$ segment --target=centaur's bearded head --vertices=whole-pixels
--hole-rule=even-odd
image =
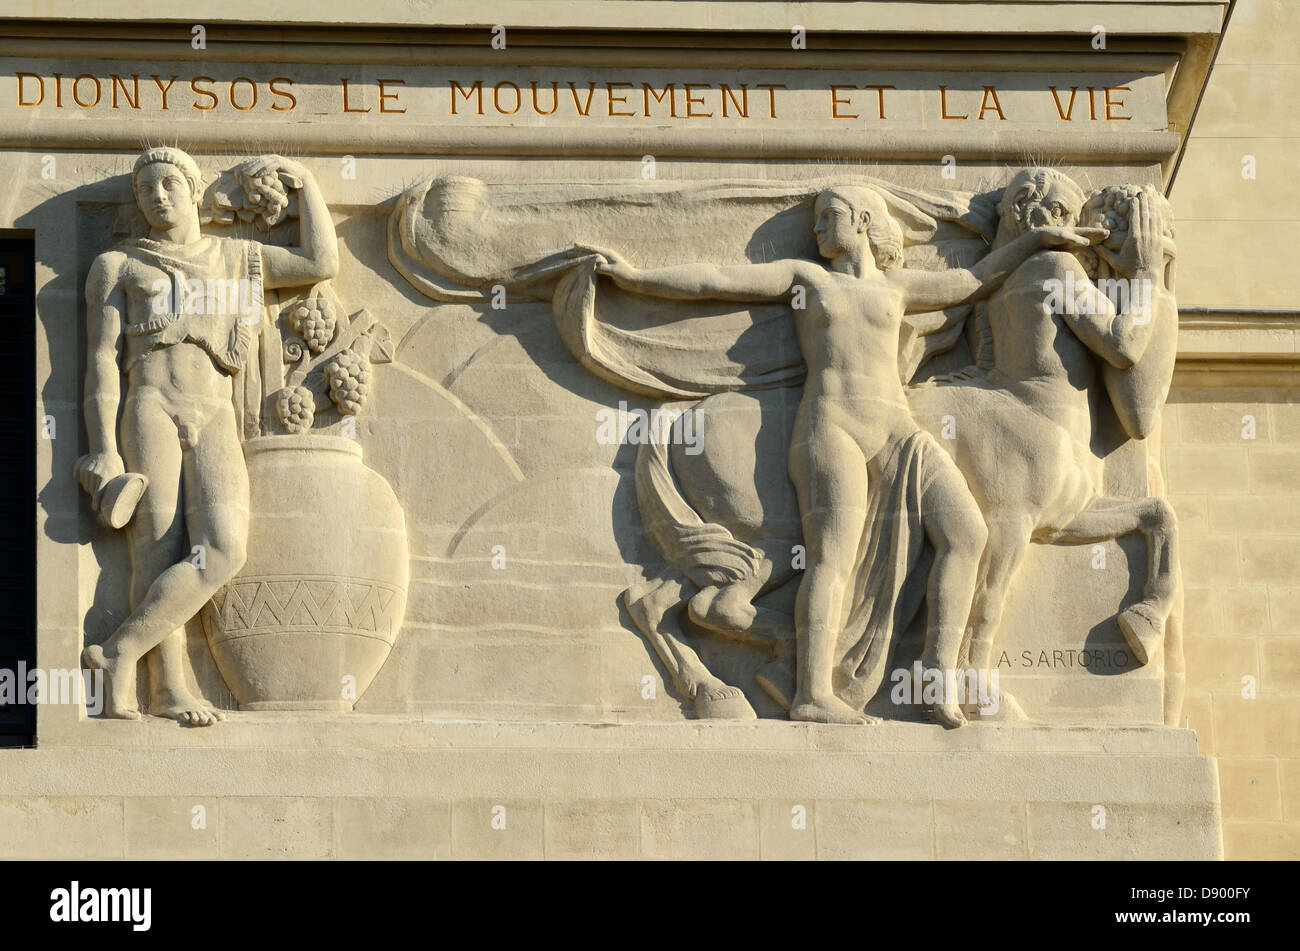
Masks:
[[[1084,194],[1068,176],[1052,168],[1037,167],[1025,169],[1017,174],[1007,186],[997,207],[999,215],[999,238],[1005,240],[1029,230],[1045,227],[1070,227],[1078,224],[1079,215],[1085,200]]]

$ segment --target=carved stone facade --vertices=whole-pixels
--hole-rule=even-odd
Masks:
[[[47,705],[19,769],[58,773],[93,746],[129,759],[133,774],[172,777],[155,792],[60,779],[42,799],[0,798],[39,825],[45,797],[115,798],[126,817],[234,796],[228,856],[291,808],[294,827],[336,830],[314,855],[386,857],[1222,857],[1216,764],[1199,749],[1184,634],[1197,623],[1199,530],[1171,496],[1170,405],[1178,400],[1181,218],[1167,196],[1224,11],[1206,0],[1180,20],[1158,3],[1111,29],[1112,53],[1089,47],[1088,2],[1052,27],[975,25],[951,7],[944,31],[923,27],[921,4],[887,41],[849,15],[818,48],[789,47],[789,26],[751,25],[738,54],[725,35],[702,30],[698,58],[652,46],[642,24],[545,47],[534,23],[502,50],[457,46],[435,30],[413,37],[447,65],[405,67],[362,24],[342,63],[316,64],[308,45],[278,64],[251,26],[231,61],[171,59],[142,39],[138,66],[103,57],[108,33],[50,63],[20,56],[0,82],[0,107],[29,124],[3,160],[14,171],[61,147],[54,178],[16,186],[6,226],[33,230],[38,258],[39,414],[68,420],[40,449],[39,663],[102,674],[103,704]],[[157,146],[138,152],[94,93],[136,109]],[[791,833],[793,806],[815,813],[816,844]],[[1027,34],[1053,33],[1069,53],[1027,52]],[[499,805],[519,818],[495,838],[489,812]],[[771,765],[767,792],[748,788],[758,760]],[[968,33],[976,58],[931,33]],[[164,854],[205,854],[206,844],[177,840]],[[867,77],[854,62],[862,49],[881,54]],[[576,830],[594,816],[608,832],[592,840]],[[534,768],[504,769],[504,751]]]

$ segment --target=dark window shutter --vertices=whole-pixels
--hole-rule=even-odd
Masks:
[[[18,671],[21,661],[29,669],[35,667],[35,539],[36,517],[35,458],[36,423],[35,412],[35,303],[33,239],[0,238],[0,368],[0,472],[3,476],[3,488],[0,492],[0,670]],[[0,747],[34,746],[36,709],[25,703],[0,707]],[[17,685],[25,694],[25,684]]]

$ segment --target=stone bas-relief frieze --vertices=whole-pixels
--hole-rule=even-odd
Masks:
[[[559,336],[585,368],[689,424],[655,427],[636,452],[636,494],[644,529],[660,556],[623,595],[628,610],[683,696],[701,717],[754,717],[743,686],[728,682],[700,658],[704,638],[730,638],[766,657],[754,681],[796,719],[854,723],[900,712],[899,694],[912,696],[940,722],[1052,718],[1051,708],[1024,709],[991,670],[1004,607],[1030,543],[1077,545],[1134,534],[1147,546],[1141,599],[1108,606],[1135,661],[1163,672],[1165,723],[1176,723],[1182,696],[1176,527],[1149,444],[1170,385],[1177,325],[1173,291],[1173,229],[1166,201],[1152,189],[1112,185],[1087,194],[1063,173],[1039,168],[1018,172],[998,194],[974,195],[920,191],[874,180],[814,187],[741,182],[688,185],[489,184],[469,179],[438,179],[408,190],[390,218],[389,251],[393,265],[424,295],[441,302],[485,302],[494,288],[551,302]],[[637,267],[637,237],[675,227],[706,228],[714,261]],[[905,663],[905,645],[920,633],[916,664]],[[688,448],[676,437],[686,430],[699,438]]]
[[[967,195],[853,176],[816,183],[490,183],[468,178],[439,178],[408,189],[388,215],[389,262],[426,300],[487,308],[500,295],[549,305],[559,343],[593,376],[654,411],[629,471],[641,535],[622,603],[680,696],[700,718],[755,718],[758,699],[796,720],[852,724],[927,716],[950,728],[981,721],[1054,721],[1053,702],[1001,683],[1000,649],[1019,633],[1005,619],[1012,597],[1053,600],[1064,644],[1087,647],[1089,618],[1108,616],[1135,667],[1117,676],[1161,678],[1165,723],[1176,723],[1181,700],[1180,596],[1176,528],[1153,452],[1176,349],[1173,225],[1166,201],[1154,189],[1120,184],[1085,190],[1057,169],[1029,168],[995,192]],[[104,526],[124,533],[131,562],[129,613],[83,655],[109,682],[108,716],[139,718],[138,661],[147,661],[146,711],[205,726],[224,717],[187,678],[185,632],[202,630],[215,668],[241,710],[351,711],[388,659],[406,614],[411,555],[434,582],[443,557],[422,520],[421,544],[409,547],[404,507],[437,485],[405,483],[401,495],[363,460],[357,415],[375,412],[375,365],[398,359],[387,329],[336,286],[339,250],[326,200],[303,165],[271,155],[235,164],[208,183],[188,154],[167,147],[142,154],[131,179],[147,232],[97,257],[87,278],[87,453],[76,472]],[[1144,549],[1129,599],[1024,570],[1032,546],[1088,546],[1129,537]],[[440,399],[483,439],[488,425],[420,373],[416,350],[403,399]],[[450,553],[487,508],[452,513]],[[438,438],[409,428],[379,444],[381,463],[393,465],[393,442]],[[717,663],[718,644],[745,662]],[[416,621],[432,630],[428,596]]]
[[[77,478],[106,525],[125,531],[130,559],[130,613],[104,642],[85,647],[84,662],[107,675],[107,716],[138,719],[136,667],[145,658],[149,673],[149,712],[194,725],[212,725],[224,715],[186,685],[184,629],[201,612],[214,659],[236,700],[246,709],[350,709],[386,659],[402,619],[408,577],[403,513],[387,482],[362,464],[354,420],[369,396],[369,363],[392,358],[386,331],[363,310],[349,315],[330,282],[339,268],[337,243],[329,211],[310,173],[298,163],[270,155],[241,164],[207,187],[195,161],[177,148],[153,148],[140,155],[131,174],[135,198],[149,232],[96,257],[86,284],[88,357],[84,404],[91,452],[77,461]],[[265,233],[283,226],[291,215],[299,220],[296,247],[202,232],[201,223],[249,222]]]
[[[1213,743],[1268,698],[1233,709],[1234,673],[1195,677],[1220,627],[1278,630],[1289,583],[1283,541],[1263,520],[1285,461],[1287,367],[1257,377],[1272,319],[1201,314],[1174,264],[1195,242],[1165,202],[1224,23],[1217,1],[1124,3],[1118,16],[1016,18],[1018,4],[903,3],[886,33],[853,3],[792,30],[748,3],[684,24],[624,2],[594,25],[541,23],[528,6],[499,32],[465,17],[321,23],[288,16],[272,36],[243,14],[206,24],[206,51],[186,23],[142,29],[129,10],[78,40],[38,21],[11,32],[0,110],[11,117],[4,265],[34,345],[36,624],[24,650],[29,693],[0,712],[0,744],[39,740],[0,775],[0,855],[234,858],[1217,858],[1271,833],[1219,794]],[[1184,570],[1191,670],[1181,713]],[[1241,570],[1214,573],[1215,551],[1236,549]],[[1242,676],[1278,661],[1241,655]]]

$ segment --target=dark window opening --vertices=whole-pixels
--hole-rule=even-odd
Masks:
[[[0,238],[0,460],[3,486],[0,490],[0,677],[8,670],[18,702],[3,703],[11,698],[0,683],[0,747],[35,746],[36,707],[25,702],[26,678],[18,679],[19,672],[36,666],[36,618],[35,539],[36,519],[35,451],[37,437],[35,411],[35,259],[33,238]]]

